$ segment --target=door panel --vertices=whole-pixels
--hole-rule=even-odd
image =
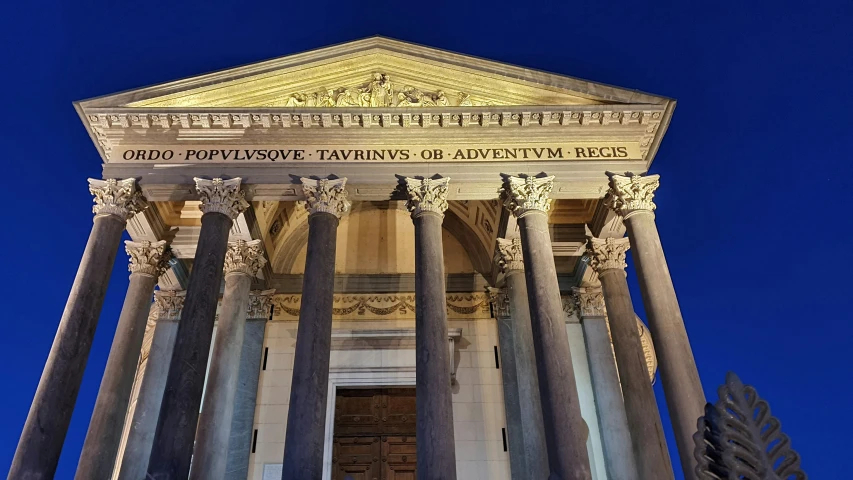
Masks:
[[[416,480],[416,446],[415,437],[411,436],[388,436],[382,438],[382,480]]]
[[[332,480],[381,480],[380,458],[381,452],[379,437],[336,437],[334,441],[332,464],[333,471]]]

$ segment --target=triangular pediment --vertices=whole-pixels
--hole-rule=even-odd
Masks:
[[[406,107],[539,106],[545,105],[566,106],[626,104],[661,105],[669,99],[634,91],[476,58],[380,37],[365,39],[163,84],[81,102],[84,107],[194,108],[287,107]]]

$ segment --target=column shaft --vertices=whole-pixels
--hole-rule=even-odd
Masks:
[[[521,408],[518,384],[513,333],[513,320],[511,316],[498,314],[496,318],[498,327],[498,338],[501,355],[500,360],[500,365],[503,384],[507,435],[511,474],[512,480],[527,480],[527,453],[524,448],[523,428],[521,421]]]
[[[194,480],[221,479],[225,473],[228,447],[235,395],[246,321],[246,312],[252,280],[250,276],[242,273],[233,273],[226,276],[225,287],[208,377],[203,406],[200,414],[190,478]]]
[[[290,401],[288,413],[282,475],[282,480],[320,480],[322,475],[332,327],[333,293],[335,265],[336,237],[339,220],[334,214],[320,212],[309,215],[309,235],[294,360]]]
[[[196,252],[169,370],[148,467],[148,478],[155,480],[174,480],[188,478],[197,423],[218,299],[223,275],[223,267],[232,220],[228,215],[217,212],[204,213]]]
[[[550,470],[552,474],[563,480],[589,480],[591,476],[589,457],[586,446],[588,431],[581,414],[578,394],[565,325],[547,219],[544,210],[529,210],[518,218],[521,235],[537,368]]]
[[[18,444],[8,478],[40,480],[53,478],[78,394],[112,269],[126,221],[117,215],[96,215],[73,285]]]
[[[130,282],[120,316],[79,462],[75,478],[81,480],[97,478],[108,478],[112,475],[124,425],[128,403],[153,294],[157,279],[154,275],[134,273],[130,276]]]
[[[668,268],[666,262],[652,211],[629,214],[625,221],[632,248],[632,253],[651,333],[656,340],[656,348],[663,387],[684,474],[687,479],[694,479],[693,435],[696,431],[697,419],[704,414],[705,397]]]
[[[452,405],[451,376],[447,344],[448,333],[442,236],[442,215],[434,212],[424,212],[413,216],[415,230],[416,344],[417,476],[421,480],[456,480],[456,468]]]
[[[117,480],[139,480],[145,477],[153,443],[170,364],[178,329],[178,319],[164,318],[161,311],[157,319],[145,370],[141,383],[124,451],[123,451]]]
[[[523,271],[513,270],[506,275],[506,286],[512,318],[513,342],[518,393],[520,404],[520,415],[523,443],[523,454],[526,458],[526,472],[520,479],[528,478],[532,480],[548,478],[548,461],[538,376],[526,281]]]

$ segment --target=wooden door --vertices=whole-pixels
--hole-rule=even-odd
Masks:
[[[416,410],[414,389],[340,389],[336,397],[334,427],[335,434],[333,448],[333,480],[416,480],[416,447],[415,434]]]

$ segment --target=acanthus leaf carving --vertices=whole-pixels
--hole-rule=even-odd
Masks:
[[[275,289],[269,289],[271,290],[255,291],[251,291],[249,297],[249,301],[247,309],[247,318],[254,319],[267,319],[270,317],[272,305],[273,296],[275,293]]]
[[[602,238],[588,237],[587,248],[589,262],[589,266],[595,270],[599,274],[607,270],[615,269],[624,271],[627,266],[626,259],[626,254],[630,247],[630,243],[629,238],[625,237],[621,238]]]
[[[351,204],[347,199],[347,192],[345,188],[347,179],[345,178],[333,179],[321,179],[317,180],[308,178],[301,178],[303,191],[308,210],[310,214],[319,213],[331,213],[339,218],[349,211]]]
[[[122,180],[116,179],[107,179],[103,180],[88,178],[89,189],[94,201],[93,212],[96,216],[107,215],[114,215],[126,221],[146,208],[148,204],[137,187],[135,179],[131,178]]]
[[[551,207],[550,194],[553,187],[554,176],[538,177],[524,176],[526,177],[509,176],[499,191],[506,209],[519,218],[531,212],[538,212],[547,213]]]
[[[495,318],[507,318],[511,316],[508,293],[505,288],[500,288],[488,287],[487,291],[493,310]]]
[[[125,241],[125,249],[130,258],[128,269],[132,274],[139,274],[151,276],[158,279],[168,268],[168,263],[172,257],[172,253],[165,240],[161,240],[156,242],[144,241],[139,242]]]
[[[601,288],[576,287],[572,289],[572,297],[579,317],[583,318],[588,317],[606,317],[606,310],[604,298]]]
[[[226,276],[232,274],[243,274],[251,277],[255,277],[266,262],[260,240],[244,241],[246,240],[236,240],[238,241],[228,243],[224,266],[224,272]]]
[[[215,178],[211,180],[195,177],[196,190],[201,197],[201,204],[199,207],[203,213],[220,213],[225,215],[233,220],[237,218],[249,205],[245,199],[243,190],[241,188],[241,178],[237,177],[232,179],[225,180],[221,178]]]
[[[520,238],[509,239],[497,238],[496,259],[497,264],[503,273],[508,273],[511,271],[524,271],[522,244]]]
[[[429,178],[419,179],[406,177],[405,182],[408,196],[407,207],[413,219],[425,213],[429,212],[437,214],[443,217],[448,207],[448,201],[447,203],[449,177],[434,179]]]
[[[157,308],[157,320],[179,321],[186,296],[186,290],[156,290],[154,296],[155,304]]]
[[[638,212],[652,213],[657,207],[653,201],[655,190],[660,186],[659,175],[640,176],[631,174],[623,176],[623,175],[610,175],[610,206],[625,219]]]

